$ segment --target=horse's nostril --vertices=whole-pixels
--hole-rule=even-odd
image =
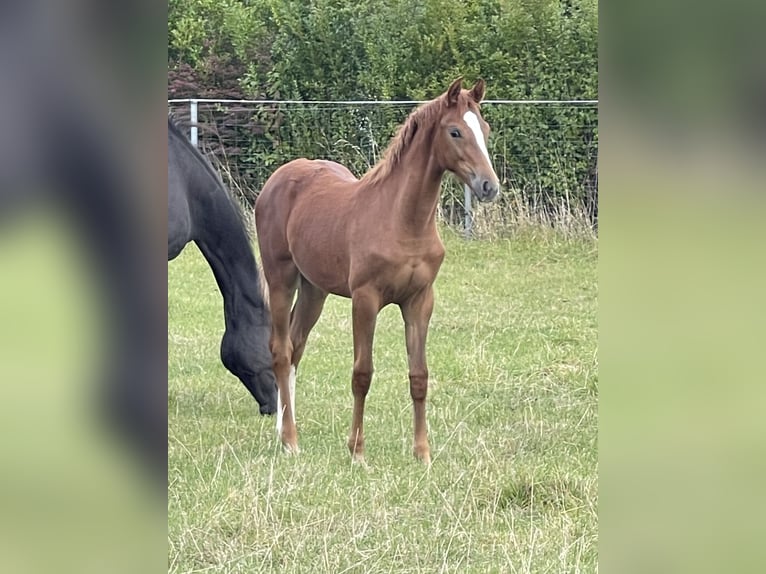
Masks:
[[[484,180],[482,185],[482,189],[484,193],[489,193],[491,189],[491,183],[488,181],[490,180]]]

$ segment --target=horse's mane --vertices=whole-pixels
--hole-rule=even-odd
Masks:
[[[413,111],[398,130],[386,149],[381,160],[364,175],[363,181],[370,183],[375,183],[388,176],[395,168],[401,160],[403,154],[414,138],[418,130],[424,129],[432,124],[441,112],[444,99],[439,97],[420,106]]]
[[[182,132],[178,125],[178,121],[174,114],[170,113],[168,115],[168,130],[172,132],[183,144],[187,149],[205,168],[208,173],[215,179],[218,184],[226,190],[226,186],[224,185],[219,173],[214,169],[210,162],[197,147],[191,144],[187,135]],[[229,195],[227,189],[226,194]]]
[[[224,183],[218,171],[214,168],[209,160],[198,148],[191,144],[186,134],[182,132],[178,125],[180,123],[177,117],[172,113],[168,113],[168,130],[174,134],[180,140],[187,149],[204,167],[207,172],[216,182],[224,195],[232,205],[248,238],[252,240],[252,235],[251,230],[246,221],[248,221],[241,202],[236,199]]]

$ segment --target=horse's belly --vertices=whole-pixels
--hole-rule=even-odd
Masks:
[[[317,245],[298,248],[293,254],[294,260],[301,274],[310,282],[317,287],[326,292],[350,298],[350,292],[348,286],[348,263],[338,251],[316,249]]]
[[[306,269],[299,267],[301,274],[310,282],[317,287],[324,291],[338,296],[349,297],[351,296],[348,285],[348,281],[346,277],[336,273],[332,273],[324,270],[314,268]]]
[[[301,274],[314,285],[326,292],[349,297],[348,278],[349,260],[345,229],[342,217],[327,208],[324,202],[305,202],[294,209],[287,226],[287,232],[290,254]]]

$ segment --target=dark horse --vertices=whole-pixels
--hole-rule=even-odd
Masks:
[[[277,392],[268,344],[270,329],[269,313],[261,291],[258,271],[251,244],[241,213],[210,164],[168,117],[168,261],[174,259],[189,241],[194,241],[210,265],[223,297],[225,322],[225,331],[221,345],[221,359],[226,368],[239,378],[259,404],[261,414],[275,413],[277,406]]]
[[[443,173],[451,170],[482,201],[494,200],[500,187],[485,145],[489,130],[478,109],[484,94],[484,82],[480,79],[471,90],[463,90],[458,78],[443,95],[415,110],[396,134],[383,159],[360,180],[339,163],[299,159],[282,166],[268,180],[256,202],[255,215],[263,269],[268,284],[273,325],[271,348],[279,392],[278,432],[287,451],[298,451],[294,407],[295,375],[310,331],[318,320],[328,293],[351,298],[354,354],[352,385],[354,404],[348,447],[355,459],[364,459],[363,407],[373,374],[372,351],[376,318],[381,308],[391,303],[399,305],[404,322],[409,368],[410,391],[414,409],[414,455],[430,464],[425,415],[425,400],[427,391],[426,338],[434,301],[433,284],[445,253],[435,222]],[[294,308],[292,302],[297,288],[298,296]]]

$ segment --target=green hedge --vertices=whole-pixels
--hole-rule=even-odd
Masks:
[[[350,99],[429,99],[444,91],[453,78],[463,75],[468,83],[481,76],[487,81],[487,99],[525,99],[576,100],[597,98],[597,2],[591,1],[542,0],[414,1],[392,0],[169,0],[169,97],[230,97],[317,100]],[[360,174],[374,158],[375,145],[382,148],[411,108],[397,107],[311,109],[283,106],[261,108],[251,117],[247,111],[222,111],[201,115],[231,148],[226,161],[236,158],[246,186],[257,192],[266,173],[294,157],[327,157],[345,164]],[[530,203],[542,207],[559,204],[563,197],[594,209],[597,195],[597,110],[593,107],[485,105],[482,112],[493,129],[490,146],[500,177],[519,190]]]

